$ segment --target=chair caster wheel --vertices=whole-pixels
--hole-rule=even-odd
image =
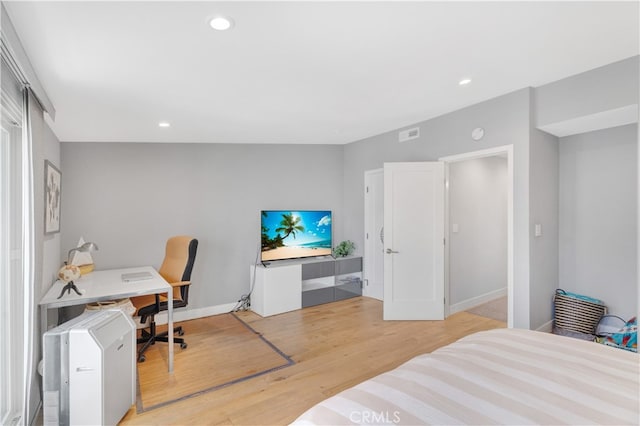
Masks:
[[[147,359],[146,358],[144,355],[142,355],[138,357],[138,362],[142,363],[143,362]]]
[[[181,329],[179,329],[177,333],[179,336],[183,336],[184,335],[184,331]]]
[[[187,347],[187,343],[181,343],[180,345],[181,349],[186,349]]]

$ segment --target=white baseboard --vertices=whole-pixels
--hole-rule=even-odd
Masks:
[[[551,321],[546,322],[536,329],[536,331],[546,332],[549,333],[553,331],[553,328],[554,320],[549,320]]]
[[[185,321],[220,314],[227,313],[234,309],[237,303],[228,303],[230,304],[219,305],[194,309],[186,309],[174,310],[174,322]],[[164,311],[154,317],[157,325],[167,324],[168,320],[168,313]]]
[[[507,292],[507,287],[500,289],[462,301],[449,306],[449,314],[451,315],[458,312],[465,311],[472,308],[477,306],[502,297],[507,296],[508,292]]]

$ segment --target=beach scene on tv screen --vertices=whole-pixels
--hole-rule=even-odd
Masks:
[[[261,261],[276,260],[304,257],[332,255],[332,227],[330,211],[263,211],[261,221],[262,228],[261,241]]]

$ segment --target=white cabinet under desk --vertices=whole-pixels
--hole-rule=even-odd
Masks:
[[[262,265],[250,266],[250,276],[252,281],[253,289],[251,296],[251,310],[264,317],[316,305],[362,295],[362,257],[347,257],[334,259],[329,257],[320,259],[301,259],[294,261],[273,262],[267,266]]]

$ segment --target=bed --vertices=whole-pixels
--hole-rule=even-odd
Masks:
[[[416,357],[395,369],[375,377],[317,404],[294,421],[295,425],[389,424],[511,424],[616,424],[636,424],[640,421],[639,404],[639,354],[586,341],[541,332],[515,329],[498,329],[473,334],[431,353]]]

